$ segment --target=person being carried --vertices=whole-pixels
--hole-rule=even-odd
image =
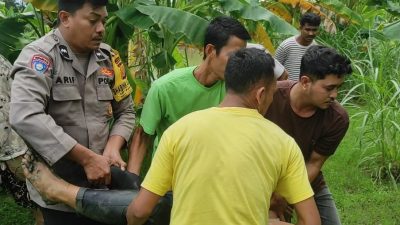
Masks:
[[[43,218],[40,211],[35,203],[30,200],[21,165],[21,161],[23,156],[28,149],[25,143],[22,139],[11,127],[9,123],[9,110],[10,94],[12,81],[10,74],[12,66],[8,60],[1,55],[0,56],[0,134],[0,186],[12,195],[16,203],[21,206],[32,209],[35,219],[35,225],[43,225]]]
[[[277,126],[263,117],[271,102],[276,88],[276,79],[273,72],[274,62],[270,55],[259,49],[240,49],[229,58],[225,72],[226,86],[226,95],[219,107],[214,107],[188,114],[172,125],[164,132],[150,168],[139,192],[131,190],[131,195],[121,191],[95,190],[83,188],[70,184],[54,176],[44,164],[33,160],[28,154],[24,164],[24,171],[26,176],[44,197],[51,200],[64,202],[84,214],[86,209],[98,205],[98,216],[104,216],[103,220],[117,220],[122,222],[126,219],[129,225],[143,224],[166,192],[172,189],[174,201],[170,224],[240,224],[247,225],[268,224],[268,210],[273,190],[285,197],[295,208],[298,217],[297,224],[320,225],[319,215],[313,197],[313,192],[307,178],[307,172],[301,152],[294,140]],[[109,207],[116,209],[112,212],[104,209]],[[100,200],[107,195],[107,201]],[[274,224],[286,224],[278,221]]]
[[[314,40],[318,32],[321,21],[321,17],[313,13],[306,13],[301,17],[300,22],[300,35],[290,37],[282,42],[278,47],[275,54],[275,58],[287,69],[289,75],[288,80],[298,81],[299,79],[300,66],[302,57],[306,51],[309,47],[317,44]]]
[[[102,42],[104,36],[107,0],[58,0],[58,27],[43,37],[31,43],[24,48],[14,64],[12,75],[14,79],[11,90],[10,117],[10,124],[27,143],[29,147],[39,154],[54,170],[57,175],[73,184],[88,187],[104,188],[111,182],[111,164],[122,168],[126,165],[121,158],[119,151],[129,139],[133,130],[135,117],[132,100],[130,96],[131,90],[125,75],[125,71],[121,63],[118,53]],[[46,225],[77,225],[102,224],[79,216],[70,207],[61,204],[51,205],[43,202],[38,193],[28,183],[31,199],[41,206]],[[109,122],[114,119],[110,129]]]
[[[349,125],[349,118],[345,109],[336,100],[338,94],[338,90],[345,80],[345,76],[352,73],[351,62],[347,57],[339,54],[334,49],[322,46],[311,46],[304,55],[301,62],[300,73],[300,78],[299,82],[289,81],[278,82],[277,90],[274,96],[274,100],[266,113],[265,117],[275,123],[287,133],[294,138],[302,151],[306,165],[309,179],[315,193],[314,197],[322,220],[322,224],[337,225],[341,224],[334,201],[328,187],[325,182],[321,170],[324,164],[329,157],[334,154],[342,139],[345,135]],[[280,213],[282,219],[284,207]]]
[[[134,137],[129,152],[129,157],[127,170],[138,175],[140,174],[142,163],[148,148],[154,143],[153,148],[153,155],[159,139],[168,127],[182,117],[191,112],[215,106],[221,102],[225,94],[224,79],[224,74],[226,63],[230,54],[238,49],[246,47],[246,42],[250,39],[250,35],[242,24],[234,18],[222,16],[213,19],[207,27],[204,40],[204,46],[203,50],[204,54],[202,63],[198,66],[176,69],[158,79],[152,84],[145,101],[140,120],[140,126],[135,131]]]

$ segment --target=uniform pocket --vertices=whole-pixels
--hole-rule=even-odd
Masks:
[[[47,104],[47,113],[56,120],[57,125],[62,126],[74,126],[81,127],[85,126],[85,121],[84,112],[82,106],[82,98],[79,90],[77,86],[73,85],[54,85],[52,89],[52,97],[51,101]]]
[[[53,86],[52,92],[53,96],[53,99],[56,101],[64,101],[77,100],[81,100],[82,98],[79,91],[77,87],[73,86]]]
[[[100,101],[109,101],[113,100],[113,95],[111,90],[109,86],[105,86],[106,85],[102,86],[97,86],[97,99]]]

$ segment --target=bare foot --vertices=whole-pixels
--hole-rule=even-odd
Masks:
[[[73,207],[75,206],[75,198],[71,199],[66,199],[72,201],[66,201],[65,196],[69,196],[71,191],[76,196],[77,191],[76,188],[79,189],[59,178],[51,172],[49,168],[35,156],[31,152],[27,152],[24,156],[22,161],[22,165],[25,177],[26,177],[40,194],[45,202],[49,204],[56,202],[60,202],[64,203]]]

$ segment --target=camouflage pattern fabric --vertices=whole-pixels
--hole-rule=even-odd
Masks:
[[[9,122],[9,112],[10,92],[12,79],[10,77],[11,65],[4,57],[0,55],[0,161],[4,161],[12,159],[25,153],[27,149],[27,147],[23,140],[19,137],[15,131],[11,129]]]
[[[27,147],[23,140],[17,135],[15,131],[11,129],[9,122],[9,107],[11,84],[12,80],[10,77],[10,73],[12,65],[0,54],[0,183],[2,188],[12,195],[17,204],[22,205],[20,206],[31,208],[35,206],[33,202],[30,201],[25,181],[18,179],[16,175],[8,168],[5,162],[13,162],[13,159],[23,154],[27,151]]]
[[[23,181],[19,180],[6,166],[5,170],[1,169],[0,170],[1,186],[5,191],[11,195],[16,203],[21,206],[27,208],[35,208],[36,204],[32,201],[30,200],[29,195],[25,181]]]

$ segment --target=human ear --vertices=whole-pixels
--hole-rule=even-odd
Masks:
[[[205,51],[204,51],[206,55],[206,57],[211,56],[215,53],[216,53],[215,48],[215,46],[211,44],[207,44],[205,47]]]
[[[312,83],[312,81],[310,77],[306,75],[304,75],[300,77],[300,79],[299,83],[300,83],[302,88],[305,89]]]
[[[69,27],[69,23],[70,13],[62,10],[62,12],[61,10],[58,14],[58,17],[60,21],[60,25],[61,24],[66,27]]]
[[[264,96],[266,91],[265,88],[266,87],[260,87],[256,89],[256,98],[258,105],[261,105],[263,103],[263,99],[266,97]]]

